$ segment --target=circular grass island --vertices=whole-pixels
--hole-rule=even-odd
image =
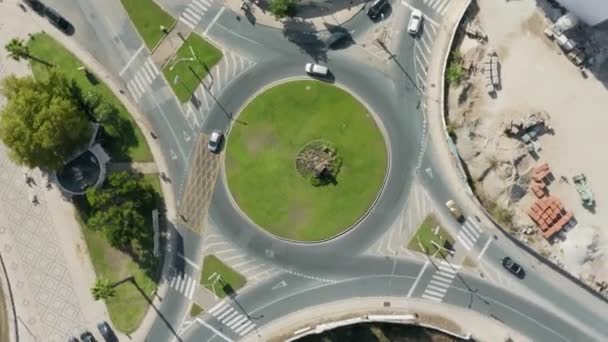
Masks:
[[[291,81],[266,90],[251,101],[242,111],[232,127],[227,140],[225,164],[227,183],[229,190],[240,209],[255,223],[273,235],[286,239],[311,242],[331,238],[350,228],[368,211],[381,191],[388,166],[388,154],[384,138],[373,117],[363,105],[347,92],[337,87],[317,81]]]

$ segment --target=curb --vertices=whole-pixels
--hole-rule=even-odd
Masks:
[[[10,316],[8,311],[9,305],[12,313],[12,319],[7,319],[9,333],[9,341],[11,341],[11,332],[14,332],[14,342],[18,342],[20,340],[19,336],[18,325],[18,321],[14,299],[9,277],[4,261],[0,253],[0,265],[3,271],[4,277],[0,276],[0,290],[5,294],[7,314],[7,318]],[[2,281],[6,278],[6,282]],[[4,309],[0,307],[0,310]]]
[[[381,186],[376,197],[370,204],[366,211],[353,223],[344,230],[335,235],[324,239],[312,241],[304,241],[285,238],[271,233],[253,221],[240,207],[235,201],[229,188],[225,170],[225,156],[221,160],[223,172],[221,171],[222,181],[227,191],[228,197],[232,205],[239,213],[244,218],[253,226],[271,238],[290,243],[300,245],[307,246],[329,242],[342,236],[350,232],[354,229],[369,215],[384,192],[390,172],[392,151],[387,141],[388,141],[385,127],[375,112],[371,110],[371,107],[356,94],[347,87],[339,83],[332,83],[330,84],[343,90],[362,104],[372,116],[376,125],[383,136],[387,151],[387,169]],[[236,119],[246,106],[262,93],[276,86],[286,83],[296,81],[307,81],[305,80],[315,81],[303,76],[295,76],[273,82],[261,88],[248,98],[239,109],[233,120]],[[228,137],[231,130],[229,126],[226,136],[226,141],[229,141]],[[227,150],[228,144],[227,142],[224,150]]]

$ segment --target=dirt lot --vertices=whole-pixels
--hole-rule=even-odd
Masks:
[[[557,18],[560,11],[542,3],[544,11],[539,8],[536,0],[505,1],[477,0],[478,11],[473,11],[474,19],[488,36],[487,43],[465,37],[458,43],[464,68],[472,70],[458,86],[452,85],[449,91],[449,128],[455,134],[458,150],[466,164],[477,189],[488,202],[495,203],[500,210],[491,210],[513,224],[512,231],[572,273],[584,277],[594,274],[597,280],[608,280],[608,206],[608,159],[603,154],[603,147],[608,141],[608,135],[603,131],[608,125],[608,89],[608,62],[608,30],[594,29],[589,31],[587,36],[593,43],[588,51],[594,51],[594,60],[584,77],[580,69],[568,60],[558,46],[544,35],[545,28],[551,25],[549,18]],[[566,209],[574,212],[576,224],[561,233],[552,245],[537,232],[522,234],[526,227],[537,227],[525,213],[536,198],[528,189],[533,168],[543,162],[548,162],[554,178],[548,187],[550,194],[560,199]],[[506,123],[520,120],[530,114],[539,112],[546,118],[551,130],[541,131],[537,140],[543,148],[533,158],[522,141],[505,136],[503,132]],[[485,89],[483,64],[489,53],[496,53],[499,61],[500,84],[494,96],[490,96]],[[592,210],[584,209],[572,181],[573,175],[585,173],[595,195],[596,205]],[[579,35],[583,32],[572,32]]]

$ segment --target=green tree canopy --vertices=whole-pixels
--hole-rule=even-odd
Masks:
[[[0,112],[0,139],[9,147],[11,159],[18,163],[32,168],[38,167],[44,170],[58,170],[68,158],[90,138],[91,130],[89,122],[85,113],[78,109],[73,96],[73,85],[60,72],[52,71],[46,79],[36,80],[30,77],[19,78],[14,76],[9,76],[2,82],[0,90],[7,99],[7,104]]]
[[[91,293],[96,301],[101,300],[107,299],[114,296],[115,292],[114,286],[109,279],[103,278],[98,278],[95,283],[94,287],[91,288]]]
[[[18,61],[22,59],[26,59],[30,56],[28,50],[27,46],[22,39],[16,38],[12,38],[5,46],[5,48],[8,53],[8,57]]]
[[[87,190],[86,198],[92,210],[92,214],[88,218],[87,223],[90,228],[102,231],[112,246],[125,249],[129,247],[133,241],[139,240],[151,231],[146,228],[145,216],[150,214],[156,200],[156,196],[152,187],[143,181],[142,177],[124,172],[118,172],[110,175],[103,187],[98,189],[94,188]]]
[[[291,16],[295,15],[296,9],[294,0],[271,0],[269,6],[269,10],[277,19],[283,18],[287,16]]]

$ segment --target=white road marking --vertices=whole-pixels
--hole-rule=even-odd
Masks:
[[[481,258],[488,248],[492,241],[492,237],[490,236],[485,244],[477,258],[479,261]]]
[[[191,24],[182,14],[179,19],[185,24],[191,28],[191,29],[195,29],[195,25]]]
[[[194,18],[197,23],[201,20],[201,18],[200,14],[195,11],[192,7],[187,7],[185,10],[184,14],[188,14],[192,17]]]
[[[213,315],[215,312],[221,308],[224,309],[226,307],[227,303],[225,302],[220,302],[210,309],[208,312]]]
[[[137,50],[133,56],[128,60],[126,64],[123,68],[119,73],[119,76],[123,76],[121,75],[127,70],[130,65],[135,59],[143,49],[145,45],[143,43]]]
[[[423,64],[423,63],[418,56],[419,55],[415,55],[415,59],[417,63],[418,62],[420,66],[421,72],[424,73],[425,77],[427,74],[426,65]]]
[[[469,251],[470,251],[472,247],[468,241],[466,243],[465,240],[461,237],[460,233],[458,236],[457,234],[457,240]]]
[[[234,342],[236,341],[232,340],[225,335],[220,331],[216,329],[207,323],[203,320],[199,318],[196,318],[197,322],[211,330],[218,336],[219,336],[228,342]]]
[[[233,312],[235,309],[231,307],[229,307],[228,310],[227,310],[218,316],[215,317],[219,320],[221,320],[222,319]]]
[[[409,298],[410,298],[412,294],[424,272],[428,266],[429,265],[429,261],[427,260],[424,265],[422,269],[420,271],[414,283],[410,289],[406,297]]]
[[[424,20],[429,22],[435,25],[439,26],[439,24],[433,20],[427,15],[423,13]],[[411,10],[413,10],[417,9],[405,1],[403,0],[400,2],[405,6]]]
[[[193,261],[183,255],[183,254],[179,252],[176,254],[190,265],[196,269],[198,270],[200,269],[198,265]]]
[[[272,286],[272,290],[274,290],[287,286],[287,283],[283,280],[276,284],[277,285]]]
[[[235,310],[229,315],[228,315],[221,320],[221,323],[224,324],[233,318],[239,315],[239,312]]]
[[[240,333],[239,335],[241,336],[245,336],[247,334],[256,327],[255,326],[251,321],[248,322],[252,324],[251,325]]]
[[[218,13],[216,15],[211,22],[207,27],[204,32],[204,35],[207,35],[208,32],[213,26],[217,21],[223,12],[224,12],[225,8],[226,7],[222,7]]]

